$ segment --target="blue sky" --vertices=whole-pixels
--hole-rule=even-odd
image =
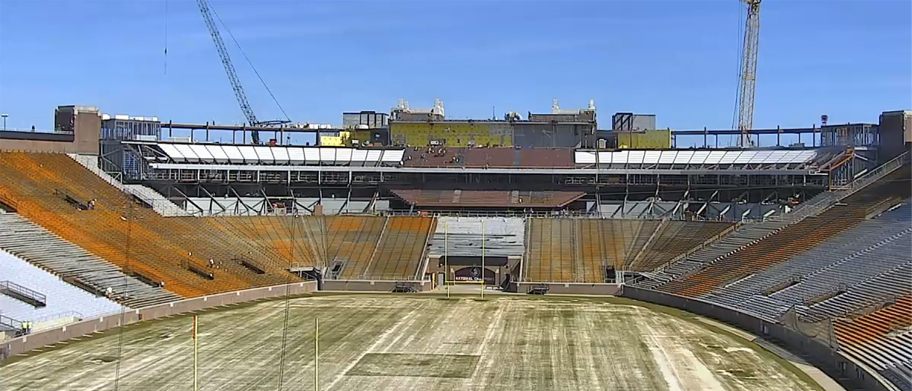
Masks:
[[[615,111],[657,113],[659,126],[681,129],[731,127],[737,76],[743,9],[736,0],[696,1],[511,1],[499,2],[477,1],[245,1],[212,0],[213,7],[231,30],[294,121],[340,124],[342,111],[367,109],[387,111],[402,97],[414,107],[429,107],[436,96],[444,100],[449,118],[488,118],[492,111],[547,112],[555,96],[564,108],[584,107],[590,98],[596,101],[604,129]],[[240,123],[244,121],[194,1],[179,0],[107,1],[34,1],[0,0],[0,112],[9,113],[8,128],[51,128],[53,108],[59,104],[92,104],[111,114],[153,115],[180,122]],[[761,13],[761,35],[755,127],[808,127],[826,112],[832,122],[875,122],[881,110],[912,109],[912,6],[908,0],[828,1],[764,0]],[[252,104],[261,119],[282,117],[228,36],[223,33]]]

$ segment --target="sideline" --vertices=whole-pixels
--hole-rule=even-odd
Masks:
[[[718,328],[758,346],[786,361],[787,361],[810,378],[825,391],[845,391],[847,390],[825,373],[802,358],[758,336],[724,323],[708,318],[696,314],[693,318],[712,327]]]

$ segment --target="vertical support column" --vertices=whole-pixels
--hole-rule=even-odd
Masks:
[[[319,322],[318,318],[315,318],[314,327],[314,389],[317,391],[320,389],[319,384]]]
[[[198,374],[198,315],[194,315],[192,319],[192,328],[193,350],[193,391],[199,391]]]

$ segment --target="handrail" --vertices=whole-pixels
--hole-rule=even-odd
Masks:
[[[670,261],[666,262],[653,270],[653,272],[662,272],[670,265],[680,260],[684,259],[710,245],[724,236],[739,229],[744,223],[738,222],[726,228],[718,234],[714,235],[691,249],[671,259]]]
[[[18,330],[22,328],[22,322],[13,318],[0,314],[0,326],[6,326],[15,330]]]
[[[875,168],[856,180],[852,181],[845,185],[836,188],[840,190],[849,191],[849,195],[875,181],[885,176],[908,163],[910,159],[910,151],[906,151],[901,154]]]
[[[46,295],[34,290],[28,288],[10,281],[0,281],[0,290],[6,289],[19,294],[33,299],[38,300],[43,303],[46,303]]]

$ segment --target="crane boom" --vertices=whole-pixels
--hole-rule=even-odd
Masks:
[[[247,99],[246,94],[239,80],[229,54],[224,44],[217,26],[213,20],[207,0],[197,0],[197,4],[217,50],[225,71],[235,95],[237,101],[250,126],[256,126],[260,125]],[[259,135],[257,131],[251,131],[251,139],[254,144],[259,144]]]
[[[749,147],[753,145],[749,132],[752,128],[758,57],[759,35],[759,13],[761,0],[742,0],[747,6],[747,15],[744,32],[740,75],[739,96],[736,110],[738,114],[738,128],[742,133],[738,144],[742,147]]]

